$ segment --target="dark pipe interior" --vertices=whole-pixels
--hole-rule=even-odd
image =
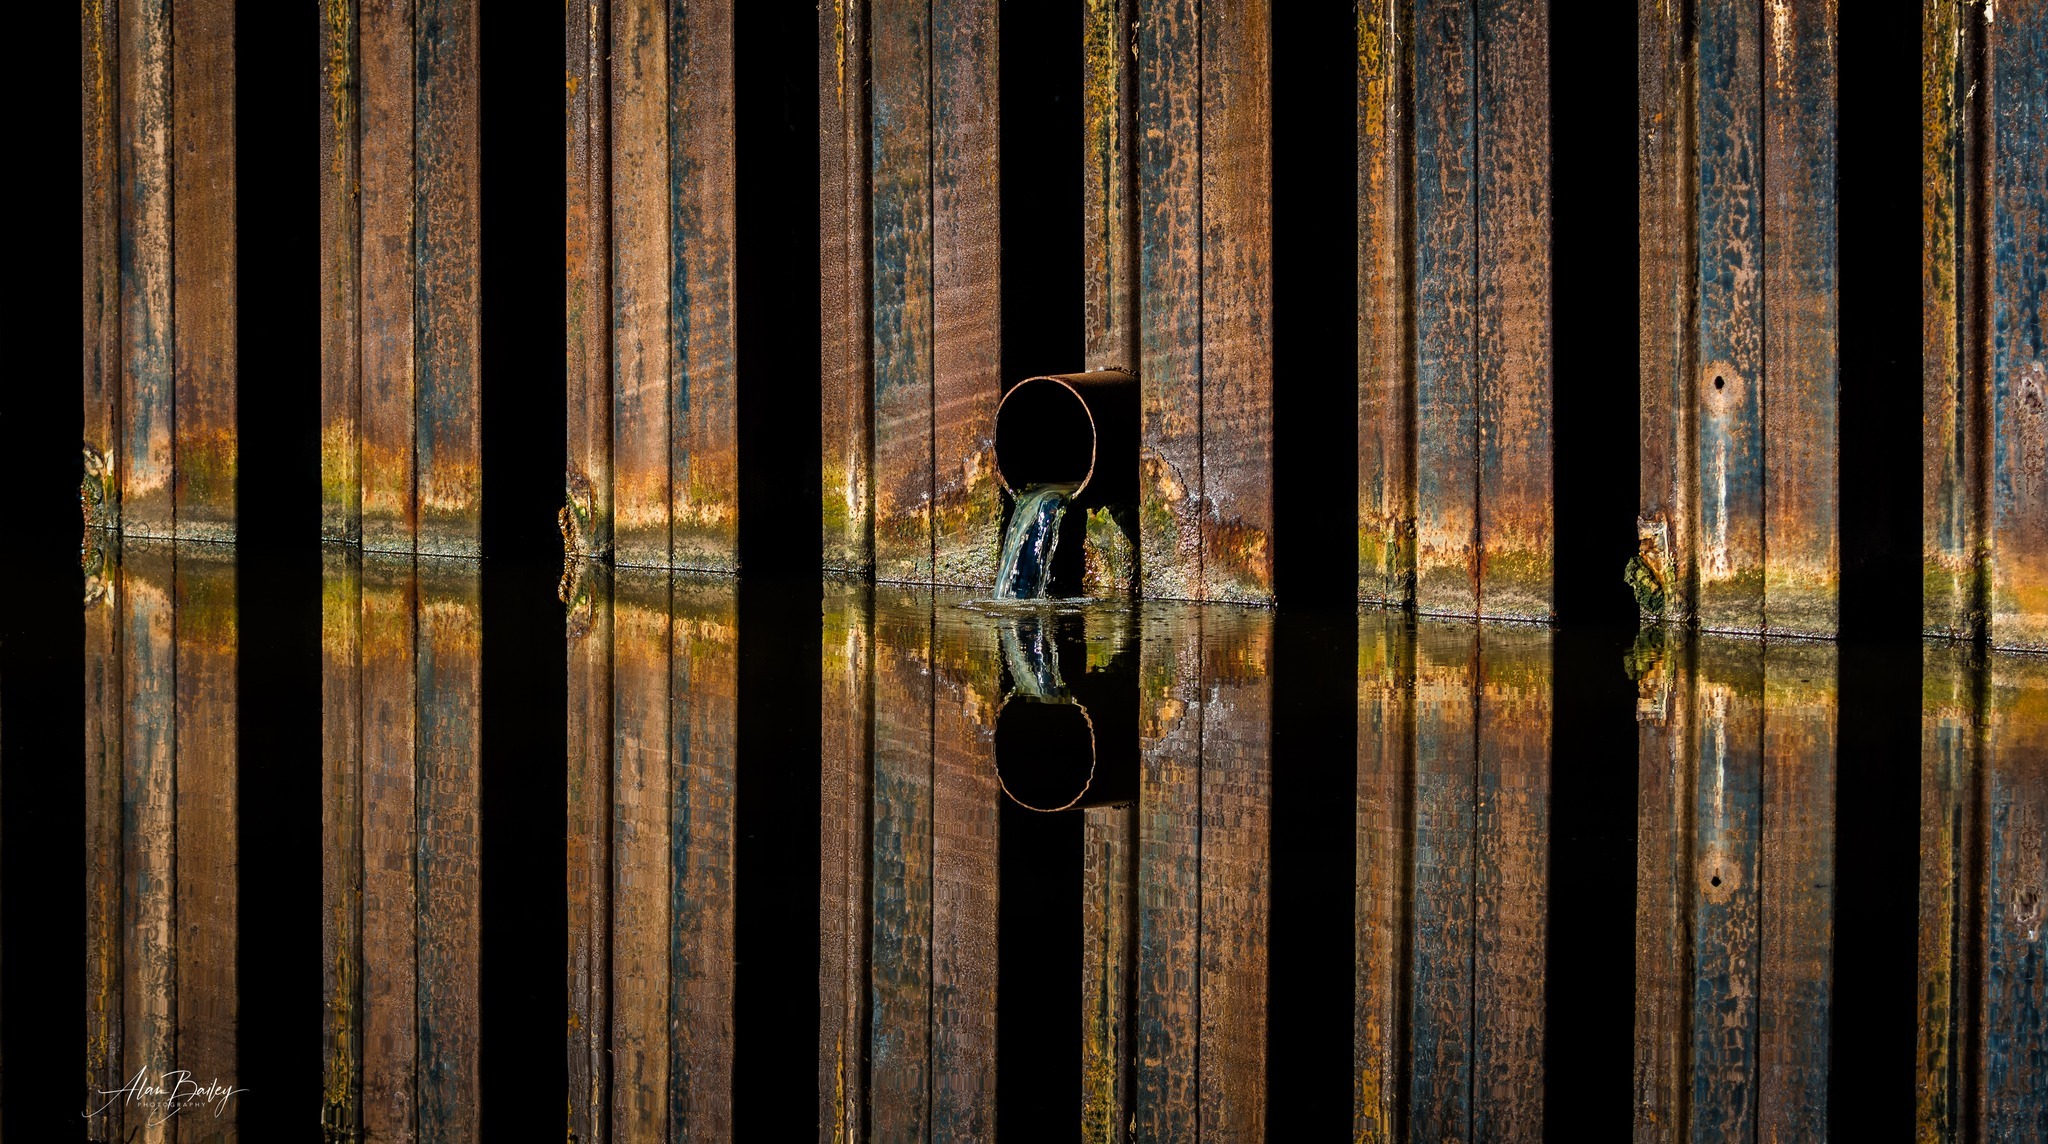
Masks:
[[[996,453],[999,475],[1013,494],[1034,485],[1055,484],[1083,485],[1092,478],[1098,445],[1096,427],[1087,405],[1075,390],[1050,378],[1033,378],[1017,384],[1003,402],[996,426]]]

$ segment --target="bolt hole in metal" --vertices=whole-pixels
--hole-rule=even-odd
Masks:
[[[1713,381],[1714,388],[1718,391],[1724,389],[1726,384],[1724,376],[1716,375]]]
[[[1722,884],[1722,880],[1718,875],[1711,878],[1711,886],[1718,887]]]

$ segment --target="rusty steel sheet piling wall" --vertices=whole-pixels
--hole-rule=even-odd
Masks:
[[[1721,631],[1833,636],[1838,626],[1839,525],[1836,108],[1837,9],[1834,0],[1802,0],[1765,6],[1750,0],[1707,0],[1687,19],[1667,0],[1643,0],[1638,11],[1640,265],[1641,545],[1662,596],[1644,615]]]
[[[559,516],[566,551],[570,556],[613,556],[619,564],[732,572],[738,567],[738,402],[736,368],[734,9],[722,0],[578,0],[565,4],[567,235],[566,333],[568,378],[566,502]]]
[[[1762,643],[1709,634],[1656,640],[1636,649],[1640,762],[1636,896],[1635,1124],[1637,1140],[1821,1139],[1825,1136],[1834,953],[1836,649],[1827,643]]]
[[[481,715],[481,581],[473,562],[361,551],[332,543],[323,547],[321,642],[323,901],[323,1127],[332,1139],[472,1139],[478,1124]]]
[[[320,112],[321,382],[320,391],[321,536],[373,550],[472,557],[481,551],[480,207],[478,9],[472,0],[419,0],[412,4],[335,0],[322,9]]]
[[[237,754],[239,629],[233,554],[210,546],[106,535],[90,539],[86,579],[85,634],[86,1056],[80,1111],[94,1140],[181,1140],[180,1124],[118,1095],[141,1072],[153,1078],[184,1068],[195,1078],[230,1078],[236,1072],[238,1011]],[[210,1125],[234,1138],[236,1114],[230,1102]]]
[[[1929,0],[1922,7],[1923,298],[1923,630],[1929,635],[1988,639],[2001,648],[2048,650],[2048,387],[2048,342],[2044,342],[2042,273],[2048,262],[2048,190],[2040,174],[2048,158],[2048,6],[2037,2],[1997,6],[1972,0]]]
[[[83,374],[83,507],[87,526],[161,538],[233,540],[236,532],[237,299],[235,6],[232,0],[90,0],[80,6]]]
[[[1973,656],[1968,648],[1929,643],[1924,652],[1923,685],[1916,1137],[1931,1143],[2028,1138],[2048,1117],[2048,1038],[2039,1017],[2048,999],[2048,961],[2040,955],[2048,872],[2048,766],[2048,663],[2026,655]]]
[[[1088,73],[1085,81],[1088,344],[1090,351],[1122,348],[1133,361],[1093,363],[1136,366],[1142,385],[1139,528],[1140,580],[1148,597],[1267,603],[1272,602],[1272,450],[1271,19],[1267,4],[1185,0],[1132,0],[1113,11],[1092,10],[1084,27]],[[1136,344],[1117,345],[1127,334],[1114,310],[1131,242],[1135,242]],[[1122,101],[1132,100],[1130,135],[1124,134]],[[1124,168],[1133,168],[1134,189],[1121,184]],[[1113,47],[1125,35],[1133,45],[1128,55]],[[1112,66],[1134,69],[1129,77],[1104,72]],[[1122,194],[1136,218],[1119,215]]]
[[[1357,9],[1359,598],[1442,614],[1548,620],[1553,614],[1552,381],[1549,86],[1550,50],[1547,11],[1527,0],[1362,0]]]
[[[1359,210],[1360,598],[1442,613],[1545,620],[1552,614],[1549,274],[1548,33],[1542,14],[1525,5],[1366,4],[1359,9]],[[1417,84],[1417,74],[1446,75],[1444,83]]]
[[[820,6],[819,66],[822,355],[822,556],[826,568],[865,572],[887,581],[983,586],[994,581],[1002,503],[992,463],[993,422],[1001,387],[1000,204],[998,165],[997,5],[991,0],[935,5],[926,0],[846,0]]]

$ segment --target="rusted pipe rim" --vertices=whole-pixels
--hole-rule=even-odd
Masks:
[[[1025,697],[1023,701],[1051,706],[1072,706],[1079,712],[1088,731],[1090,767],[1087,780],[1073,798],[1059,807],[1047,808],[1035,806],[1025,801],[1009,788],[1003,776],[999,753],[992,753],[999,785],[1007,797],[1024,809],[1040,813],[1058,813],[1072,808],[1085,798],[1092,784],[1098,762],[1094,727],[1086,707],[1078,703],[1048,704],[1044,701]],[[1005,695],[995,714],[998,725],[1003,712],[1021,694],[1014,690]]]
[[[1000,426],[1004,409],[1019,392],[1037,384],[1052,384],[1064,390],[1079,409],[1088,426],[1089,438],[1089,462],[1087,470],[1074,490],[1073,496],[1078,497],[1094,477],[1099,443],[1099,432],[1092,409],[1076,388],[1063,378],[1052,376],[1037,376],[1021,380],[1004,394],[997,411],[997,422]],[[1000,486],[1014,498],[1018,492],[1003,471],[1001,452],[998,448],[996,452],[996,473]]]

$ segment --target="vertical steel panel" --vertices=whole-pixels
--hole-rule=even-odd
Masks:
[[[870,150],[868,157],[872,245],[870,306],[874,435],[874,522],[875,576],[884,580],[927,584],[932,578],[933,408],[932,15],[929,3],[907,0],[874,0],[870,8],[869,75]]]
[[[822,515],[822,554],[824,568],[865,573],[874,567],[874,394],[871,383],[870,261],[867,0],[835,0],[819,5],[820,236]]]
[[[670,562],[674,567],[727,571],[738,569],[738,391],[735,310],[735,99],[734,9],[732,0],[673,0],[668,17],[667,178],[671,256],[668,287],[669,379],[669,480]]]
[[[613,486],[612,456],[610,126],[610,0],[564,0],[566,154],[565,223],[565,326],[567,389],[564,545],[571,556],[595,557],[610,554]]]
[[[1359,600],[1404,606],[1414,601],[1415,554],[1416,400],[1411,295],[1412,100],[1413,0],[1361,0],[1358,6],[1357,163],[1358,290],[1357,360],[1359,393]]]

